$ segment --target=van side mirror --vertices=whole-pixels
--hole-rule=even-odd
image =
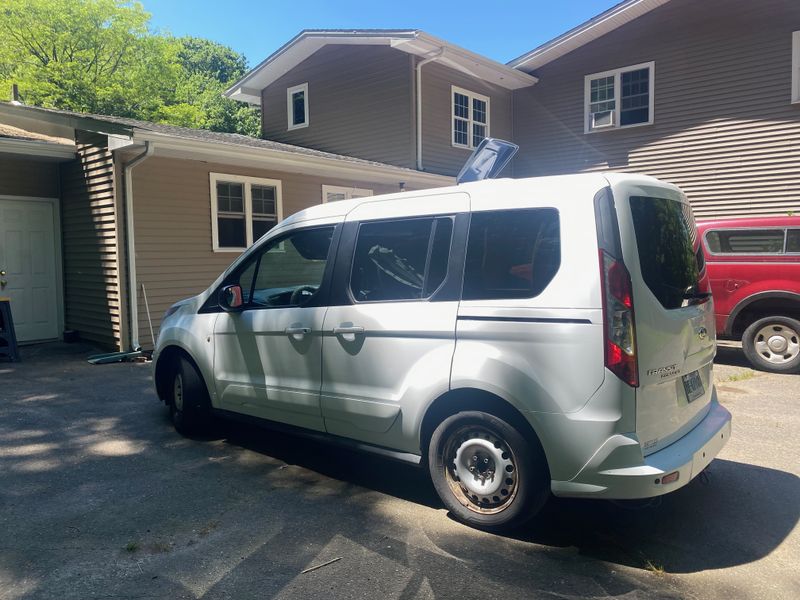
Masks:
[[[241,286],[237,285],[229,285],[222,288],[219,294],[218,302],[220,307],[227,312],[237,312],[241,310],[243,306],[243,295]]]

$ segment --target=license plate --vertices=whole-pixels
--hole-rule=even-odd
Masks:
[[[682,377],[684,389],[689,403],[704,395],[705,390],[700,375],[699,371],[695,371]]]

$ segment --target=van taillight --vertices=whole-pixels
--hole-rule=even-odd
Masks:
[[[605,366],[629,385],[635,387],[639,386],[632,287],[630,276],[624,264],[620,261],[615,259],[601,249],[599,254],[603,288],[604,335],[605,353]]]

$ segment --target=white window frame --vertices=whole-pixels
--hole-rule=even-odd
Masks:
[[[638,64],[586,75],[584,79],[584,133],[588,134],[611,130],[626,129],[636,127],[652,125],[654,121],[654,94],[655,72],[655,61]],[[649,121],[627,125],[620,125],[621,105],[621,73],[639,70],[649,68],[649,87],[648,91],[649,101]],[[591,115],[589,111],[591,95],[591,80],[614,76],[614,92],[615,104],[613,125],[595,129],[591,128]]]
[[[287,89],[287,128],[290,130],[308,127],[309,123],[309,105],[308,82],[288,88]],[[293,94],[299,91],[304,91],[304,121],[299,124],[294,124],[294,105],[292,99]]]
[[[490,98],[481,94],[451,85],[449,100],[449,110],[451,118],[451,126],[450,130],[451,136],[451,146],[457,148],[472,150],[476,147],[472,144],[473,133],[472,135],[473,117],[473,105],[472,100],[477,99],[486,102],[486,138],[490,137]],[[455,124],[456,120],[465,120],[462,118],[457,118],[454,113],[454,96],[455,92],[469,97],[468,108],[468,145],[459,144],[455,142]]]
[[[322,202],[326,204],[328,193],[339,193],[343,194],[345,200],[355,197],[368,197],[374,194],[373,190],[369,189],[343,186],[329,185],[322,184]]]
[[[800,31],[795,31],[792,35],[792,75],[791,79],[792,83],[792,104],[800,104]]]
[[[210,195],[212,226],[212,248],[214,252],[235,252],[239,253],[250,247],[254,243],[253,234],[252,185],[273,186],[276,191],[276,222],[280,222],[283,218],[281,181],[279,180],[211,172],[209,176],[210,184]],[[219,247],[217,187],[217,182],[243,183],[244,201],[246,246],[241,248]]]

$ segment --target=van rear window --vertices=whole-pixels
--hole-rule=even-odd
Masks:
[[[538,208],[534,209],[508,210],[477,212],[472,214],[468,241],[462,298],[466,300],[530,298],[540,294],[555,276],[560,264],[560,229],[558,211],[552,208]]]
[[[637,243],[640,266],[644,282],[664,307],[668,309],[678,308],[686,304],[686,295],[696,290],[699,277],[698,261],[695,255],[694,245],[697,235],[693,217],[689,207],[675,200],[647,197],[632,196],[629,201]]]

